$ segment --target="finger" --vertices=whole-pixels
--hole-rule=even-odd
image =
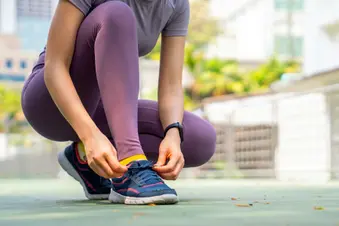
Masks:
[[[111,177],[108,175],[99,167],[93,162],[90,164],[89,163],[90,168],[98,175],[107,179],[108,179]]]
[[[114,176],[114,172],[110,167],[107,162],[105,158],[101,157],[103,158],[101,158],[97,160],[96,159],[94,160],[96,165],[102,170],[111,178]]]
[[[180,173],[182,170],[184,166],[184,162],[183,158],[181,158],[173,171],[169,173],[164,173],[159,175],[164,179],[169,180],[176,180],[180,174]]]
[[[126,171],[127,173],[127,167],[123,165],[119,162],[115,156],[110,155],[106,155],[105,158],[107,162],[110,167],[114,172],[116,175],[117,176],[122,176]]]
[[[173,173],[174,175],[174,179],[177,179],[180,174],[180,173],[182,170],[184,166],[184,161],[182,157],[177,165]]]
[[[173,171],[174,171],[174,170],[180,159],[180,155],[178,154],[173,154],[170,158],[170,159],[167,165],[159,167],[156,168],[156,171],[160,173],[169,173]]]
[[[167,173],[168,174],[159,174],[160,177],[165,180],[172,180],[172,176],[171,175]]]
[[[160,154],[159,155],[157,163],[156,162],[155,167],[160,167],[165,165],[167,160],[167,157],[166,152],[162,151],[158,153]]]

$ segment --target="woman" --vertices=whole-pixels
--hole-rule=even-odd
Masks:
[[[22,105],[26,118],[35,130],[43,136],[54,141],[74,141],[58,157],[59,162],[65,171],[81,183],[88,199],[108,199],[115,203],[135,204],[158,203],[176,203],[178,199],[175,190],[169,188],[162,179],[175,180],[184,166],[189,167],[199,166],[207,162],[214,153],[216,137],[213,127],[207,122],[183,110],[182,73],[185,40],[189,19],[189,0],[60,0],[52,22],[45,51],[41,53],[39,59],[23,89],[22,98]],[[160,34],[162,34],[162,43],[159,84],[159,103],[143,100],[138,100],[139,84],[138,57],[148,54],[155,45]],[[151,160],[157,163],[152,165]]]

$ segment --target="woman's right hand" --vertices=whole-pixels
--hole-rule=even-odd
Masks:
[[[84,145],[86,154],[87,162],[91,169],[99,175],[107,179],[121,177],[127,170],[127,166],[121,165],[117,158],[117,154],[116,150],[112,144],[106,136],[100,132],[96,132],[90,137],[82,141]]]
[[[106,178],[112,178],[117,177],[127,171],[126,167],[121,165],[117,159],[117,153],[113,146],[106,136],[99,131],[84,106],[75,88],[69,72],[74,52],[75,41],[80,25],[84,18],[84,14],[68,0],[60,0],[52,20],[48,37],[46,53],[45,59],[44,78],[46,86],[54,102],[64,117],[72,127],[85,146],[86,154],[89,166],[99,175]]]
[[[69,72],[73,57],[76,37],[81,23],[86,16],[68,0],[60,0],[53,17],[49,32],[45,59],[44,80],[50,94],[54,102],[64,117],[75,131],[85,147],[87,160],[90,167],[99,175],[106,178],[112,178],[120,176],[127,171],[126,166],[123,166],[118,162],[116,150],[106,136],[99,131],[84,106],[75,88]]]

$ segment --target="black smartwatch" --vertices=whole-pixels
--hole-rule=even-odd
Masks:
[[[167,132],[171,129],[173,128],[177,128],[179,131],[179,135],[181,140],[181,144],[184,140],[183,133],[183,126],[178,122],[171,124],[168,126],[166,128],[164,132],[164,136],[166,136]]]

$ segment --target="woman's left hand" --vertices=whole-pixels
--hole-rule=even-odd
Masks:
[[[175,180],[177,179],[185,164],[184,157],[181,151],[180,145],[181,141],[178,131],[175,129],[171,129],[163,140],[160,145],[159,152],[159,156],[158,161],[155,166],[154,169],[163,179],[168,180]]]

